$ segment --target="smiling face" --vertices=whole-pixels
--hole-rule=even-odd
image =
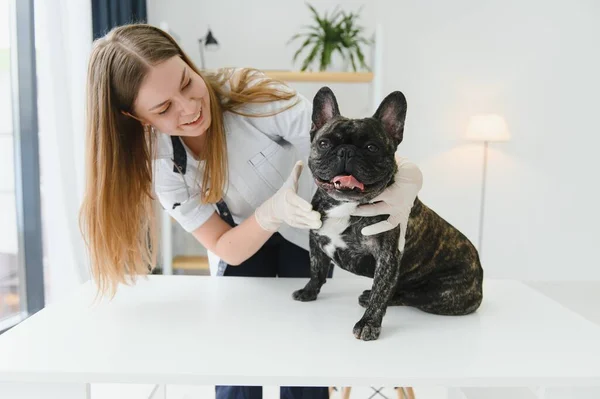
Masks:
[[[209,91],[204,80],[178,56],[174,56],[165,61],[150,67],[147,74],[142,83],[134,104],[134,112],[137,118],[144,122],[152,125],[162,132],[170,135],[194,137],[204,134],[210,126],[211,122]]]

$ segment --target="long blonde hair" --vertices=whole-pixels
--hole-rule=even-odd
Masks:
[[[89,62],[87,81],[86,147],[86,184],[84,198],[80,213],[80,227],[89,251],[92,274],[97,284],[99,293],[114,295],[119,283],[131,284],[136,276],[149,273],[156,264],[157,241],[152,189],[152,164],[155,150],[154,137],[139,121],[126,115],[133,114],[133,105],[140,87],[150,68],[175,56],[179,56],[206,81],[211,103],[211,125],[206,133],[206,143],[201,155],[205,162],[202,184],[202,202],[215,203],[222,198],[227,179],[227,162],[223,115],[227,111],[247,115],[243,110],[243,104],[293,99],[295,93],[280,82],[269,79],[252,69],[244,69],[232,79],[233,70],[227,69],[211,73],[201,73],[170,35],[155,27],[144,24],[131,24],[115,28],[102,38],[95,41]]]

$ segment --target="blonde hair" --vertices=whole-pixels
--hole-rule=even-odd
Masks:
[[[133,105],[142,82],[151,67],[178,55],[206,81],[210,98],[212,122],[206,134],[206,143],[200,156],[206,161],[202,181],[202,202],[215,203],[222,198],[227,178],[226,144],[223,122],[223,112],[230,111],[241,115],[258,116],[243,111],[245,104],[292,99],[296,94],[281,82],[267,78],[254,69],[245,69],[233,76],[233,70],[225,69],[210,73],[201,73],[170,35],[155,27],[144,24],[131,24],[115,28],[102,38],[95,41],[89,62],[87,81],[86,148],[86,184],[84,198],[80,213],[80,227],[89,251],[92,273],[100,293],[114,295],[119,283],[131,284],[136,276],[149,273],[156,263],[157,242],[152,190],[152,163],[155,149],[154,136],[137,120],[126,115],[133,114]]]

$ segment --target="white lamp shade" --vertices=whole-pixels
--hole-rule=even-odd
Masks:
[[[486,114],[484,115],[478,115],[471,117],[467,129],[466,137],[470,140],[481,141],[508,141],[510,138],[510,134],[506,122],[501,116],[494,114]]]

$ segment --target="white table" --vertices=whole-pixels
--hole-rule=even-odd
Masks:
[[[194,276],[151,276],[132,287],[123,286],[113,300],[94,303],[94,286],[87,283],[66,301],[49,306],[0,337],[0,398],[39,397],[40,390],[49,398],[87,398],[90,383],[110,383],[227,385],[394,386],[502,387],[525,386],[563,387],[568,386],[600,386],[600,327],[520,282],[485,280],[484,301],[477,313],[462,317],[432,316],[411,308],[388,307],[379,341],[364,342],[353,338],[352,328],[363,312],[356,299],[362,290],[370,288],[371,280],[361,278],[329,280],[316,301],[308,303],[295,302],[291,297],[293,290],[304,287],[305,279],[222,278]]]

